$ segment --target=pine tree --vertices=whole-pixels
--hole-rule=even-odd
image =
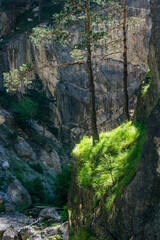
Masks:
[[[7,74],[3,74],[6,82],[6,87],[10,89],[17,89],[22,81],[26,85],[30,83],[27,78],[27,74],[32,71],[44,68],[51,67],[57,67],[73,65],[78,64],[86,64],[87,69],[89,86],[90,98],[90,114],[92,135],[93,139],[93,143],[97,142],[99,138],[97,127],[96,105],[95,98],[95,91],[93,69],[92,59],[93,55],[93,50],[103,47],[108,44],[108,40],[110,36],[106,27],[108,21],[115,16],[115,10],[113,10],[113,6],[115,8],[115,1],[107,1],[103,2],[100,0],[84,0],[86,1],[78,0],[66,0],[63,9],[60,13],[54,15],[54,24],[53,28],[35,28],[32,37],[32,41],[37,45],[41,43],[42,41],[47,39],[52,40],[54,36],[54,41],[58,43],[71,45],[71,37],[78,38],[76,43],[72,44],[71,55],[74,61],[69,63],[64,63],[53,66],[43,66],[41,67],[33,66],[30,64],[24,64],[20,69],[20,71],[16,70]],[[96,30],[97,26],[100,26],[100,30]],[[77,30],[73,32],[73,26]],[[116,7],[119,5],[117,3]]]
[[[123,42],[124,46],[123,57],[124,67],[123,76],[124,92],[124,117],[126,121],[129,121],[130,117],[129,116],[129,108],[128,104],[129,106],[128,97],[128,87],[127,89],[128,81],[128,72],[127,65],[128,67],[127,54],[127,0],[124,0],[123,9],[124,12],[122,13],[124,14],[123,19]]]
[[[100,31],[95,31],[95,25],[106,23],[107,20],[111,18],[111,14],[106,14],[102,12],[110,5],[107,5],[107,0],[106,3],[101,2],[103,1],[97,0],[92,1],[88,0],[84,1],[80,0],[75,1],[67,0],[62,11],[58,14],[54,14],[54,29],[42,29],[38,28],[34,29],[34,33],[32,39],[35,44],[39,44],[42,40],[47,38],[50,39],[54,36],[56,42],[64,44],[69,44],[71,37],[79,37],[77,43],[72,46],[71,54],[74,59],[79,60],[86,61],[88,77],[90,97],[90,114],[92,135],[93,139],[93,143],[99,140],[99,136],[97,126],[96,104],[95,99],[95,91],[93,70],[92,57],[92,53],[94,48],[99,48],[102,42],[104,43],[108,35],[108,33],[105,28]],[[72,27],[76,26],[77,31],[72,33]]]

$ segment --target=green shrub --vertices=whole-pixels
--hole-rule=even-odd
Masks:
[[[77,167],[78,171],[78,175],[77,180],[79,186],[86,188],[92,189],[95,193],[98,198],[99,198],[107,192],[108,196],[106,204],[106,208],[109,209],[116,197],[120,194],[124,187],[131,179],[135,173],[137,169],[141,154],[141,150],[145,140],[145,126],[139,123],[128,122],[109,132],[100,134],[100,140],[94,147],[92,143],[92,138],[84,137],[80,143],[75,148],[72,153],[76,160]]]
[[[10,95],[12,94],[7,93],[4,89],[2,90],[0,90],[0,104],[3,108],[7,109],[11,109],[12,105],[15,104],[16,100],[15,98],[17,97]]]
[[[28,120],[29,120],[35,116],[37,109],[38,105],[35,102],[28,98],[22,98],[18,103],[14,104],[13,110],[15,114],[15,119],[20,126],[26,126]]]
[[[71,240],[96,240],[97,238],[93,236],[93,234],[83,228],[79,228],[77,232],[77,236],[76,237],[72,237]]]
[[[60,217],[63,222],[69,221],[68,220],[68,209],[66,205],[65,207],[64,205],[63,210],[60,214]]]
[[[45,189],[42,183],[42,181],[40,177],[38,177],[34,178],[35,179],[29,181],[23,182],[24,187],[26,188],[31,196],[32,200],[33,203],[37,203],[44,202],[45,198]]]
[[[1,205],[0,206],[0,212],[3,212],[5,209],[5,205],[3,204]]]
[[[151,73],[149,68],[146,75],[146,79],[142,82],[142,88],[141,93],[143,98],[147,93],[149,88],[150,88],[151,84]]]
[[[27,91],[27,97],[29,97],[33,102],[37,103],[37,111],[34,117],[43,127],[50,126],[48,127],[52,126],[52,120],[51,122],[52,112],[51,103],[54,102],[53,98],[49,98],[46,94],[42,80],[37,76],[36,75],[36,79],[32,81],[32,83]]]
[[[43,174],[43,168],[41,164],[37,162],[38,163],[33,163],[29,164],[31,168],[38,172],[38,173]]]
[[[71,180],[71,166],[65,166],[63,169],[62,173],[58,174],[57,175],[54,182],[54,195],[55,193],[54,203],[56,206],[61,207],[65,206],[67,202],[69,188]]]
[[[147,78],[151,78],[151,74],[150,69],[148,69],[147,74]]]
[[[16,130],[14,130],[11,134],[11,131],[8,135],[8,138],[11,140],[15,141],[17,139],[18,135],[18,131]]]
[[[30,207],[30,205],[28,204],[18,207],[16,207],[16,211],[21,212],[22,212]]]

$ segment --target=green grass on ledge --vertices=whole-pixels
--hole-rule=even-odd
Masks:
[[[84,137],[80,143],[74,149],[72,153],[75,158],[77,163],[78,173],[77,181],[79,186],[86,188],[92,189],[95,193],[96,197],[99,199],[105,194],[107,194],[106,206],[106,210],[109,211],[116,197],[120,195],[126,185],[133,177],[136,172],[139,162],[143,145],[145,141],[146,131],[145,125],[138,123],[127,122],[112,131],[100,134],[100,140],[94,147],[92,144],[92,137]]]

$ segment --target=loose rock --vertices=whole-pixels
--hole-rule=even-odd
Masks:
[[[51,153],[48,153],[48,152],[44,150],[44,151],[41,152],[41,156],[40,159],[46,167],[47,167],[55,173],[58,174],[56,173],[61,173],[62,169],[61,168],[60,158],[58,154],[55,150],[54,151],[53,149]]]
[[[6,161],[2,163],[2,169],[4,170],[8,170],[10,166],[8,161]]]
[[[39,215],[39,217],[47,218],[51,218],[55,220],[55,221],[59,221],[60,219],[60,215],[59,217],[58,213],[54,207],[50,208],[46,208],[41,211]]]
[[[5,194],[6,193],[0,192],[0,204],[7,202],[10,202],[10,198]]]
[[[14,180],[14,182],[9,185],[7,192],[7,194],[10,198],[13,203],[19,206],[28,205],[29,205],[33,202],[31,202],[31,197],[28,192],[18,180]]]
[[[34,235],[36,233],[32,228],[27,226],[28,227],[24,227],[21,229],[20,230],[18,234],[18,237],[20,235],[22,240],[26,240],[30,238],[30,236]]]
[[[28,158],[32,156],[33,154],[34,153],[32,148],[31,147],[23,138],[19,137],[18,138],[18,142],[19,143],[15,144],[15,149],[21,158],[22,157],[26,157]]]
[[[5,117],[2,115],[0,115],[0,125],[2,125],[5,121]]]
[[[15,240],[15,239],[17,232],[14,228],[14,227],[11,226],[11,227],[6,230],[3,235],[2,240]]]

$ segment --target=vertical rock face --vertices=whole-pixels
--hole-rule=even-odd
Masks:
[[[89,98],[88,83],[86,71],[86,66],[77,66],[55,69],[50,68],[36,72],[42,80],[46,88],[46,91],[54,97],[56,101],[56,106],[53,104],[53,119],[55,126],[62,130],[64,138],[66,142],[74,141],[85,132],[86,135],[90,130],[89,109]],[[97,110],[99,130],[101,131],[108,130],[122,121],[123,117],[123,54],[122,56],[123,46],[121,42],[118,54],[109,56],[105,61],[99,62],[98,67],[96,64],[99,60],[95,61],[93,66],[95,75],[96,95]],[[136,0],[135,2],[129,1],[129,15],[139,17],[138,24],[131,24],[128,30],[128,45],[129,49],[128,58],[129,81],[128,86],[130,101],[130,110],[134,109],[136,94],[139,85],[145,76],[146,72],[148,68],[147,63],[147,58],[149,46],[150,32],[151,25],[148,14],[149,14],[148,1],[146,0],[142,6]],[[11,69],[17,68],[24,63],[31,62],[36,65],[42,66],[45,65],[55,65],[58,63],[66,63],[74,60],[69,56],[69,49],[61,47],[60,49],[53,43],[51,44],[46,41],[37,48],[29,40],[29,32],[13,37],[6,45],[0,53],[1,57],[7,62],[1,62],[0,78],[3,82],[1,71],[6,72]],[[109,54],[112,49],[103,48],[102,50],[94,54]],[[114,36],[122,37],[122,30],[114,32]],[[113,52],[118,52],[115,48]],[[143,6],[144,10],[140,9]]]
[[[160,50],[160,19],[159,15],[160,11],[160,4],[158,0],[151,0],[152,21],[153,25],[152,34],[150,45],[150,50],[149,61],[152,78],[151,86],[146,97],[148,102],[146,105],[146,109],[141,109],[141,115],[145,114],[149,117],[147,121],[147,131],[146,142],[144,145],[142,152],[141,160],[136,174],[132,180],[125,188],[121,196],[116,199],[110,215],[107,215],[104,208],[105,198],[100,201],[101,202],[94,212],[89,209],[88,203],[93,204],[93,194],[89,192],[85,193],[83,190],[78,188],[72,180],[72,195],[70,191],[69,199],[70,221],[70,225],[80,227],[87,223],[85,222],[87,217],[90,216],[90,222],[88,226],[98,237],[98,239],[104,239],[104,237],[109,237],[106,239],[135,240],[158,240],[160,235],[160,218],[159,220],[160,212],[160,102],[159,98],[160,84],[160,60],[159,56]],[[74,200],[77,196],[77,205]],[[150,101],[148,97],[152,97]],[[74,215],[72,212],[74,209]]]

